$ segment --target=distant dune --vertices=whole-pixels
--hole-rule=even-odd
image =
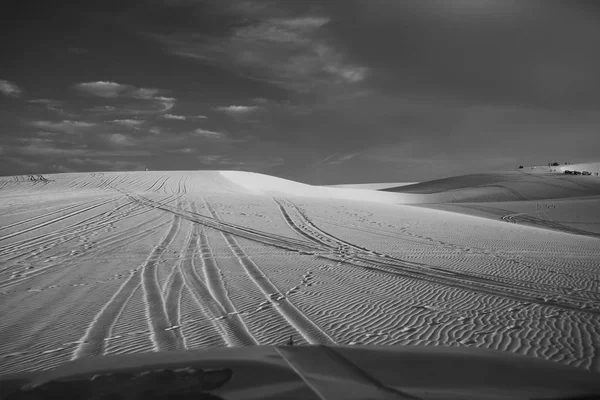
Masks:
[[[426,195],[421,198],[424,203],[490,202],[499,201],[535,200],[596,196],[600,195],[600,179],[595,176],[572,176],[548,171],[531,173],[528,169],[516,171],[510,171],[499,173],[477,174],[459,176],[424,182],[418,184],[385,189],[382,191],[407,194],[415,194]]]
[[[498,173],[464,175],[420,183],[413,185],[390,188],[382,190],[396,193],[420,195],[419,201],[412,204],[436,209],[489,218],[583,235],[600,236],[600,176],[565,175],[555,170],[563,170],[567,169],[593,172],[595,168],[600,167],[600,163],[587,163],[550,168],[546,166],[527,167],[521,170]]]
[[[267,175],[236,171],[145,171],[77,173],[0,178],[0,374],[48,369],[68,361],[106,355],[237,346],[281,345],[293,338],[294,344],[433,346],[488,349],[545,359],[578,368],[600,372],[600,311],[599,178],[523,171],[457,177],[405,186],[394,191],[311,186]]]
[[[407,203],[420,202],[420,197],[410,194],[388,193],[365,188],[360,188],[360,186],[343,188],[332,186],[315,186],[262,174],[237,171],[222,171],[221,175],[229,180],[246,189],[251,193],[269,193],[273,192],[306,197],[339,199],[396,204],[403,204]]]
[[[328,185],[324,185],[325,187],[342,188],[357,189],[380,190],[392,188],[396,188],[409,185],[414,185],[419,182],[396,182],[394,183],[376,183],[354,184],[350,184]]]

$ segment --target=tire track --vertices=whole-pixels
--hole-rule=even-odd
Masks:
[[[523,195],[521,193],[514,189],[500,184],[487,184],[483,185],[479,185],[474,187],[474,188],[478,188],[497,187],[503,189],[505,189],[511,193],[519,200],[530,200],[530,199]],[[459,191],[461,190],[456,190]]]
[[[481,211],[497,216],[504,221],[517,224],[520,222],[526,225],[531,226],[578,235],[600,238],[600,234],[571,227],[552,221],[547,221],[522,213],[515,213],[512,211],[499,208],[478,205],[452,204],[454,206]]]
[[[172,331],[176,338],[175,349],[183,349],[185,348],[183,335],[182,334],[180,322],[180,301],[184,284],[183,278],[180,272],[179,266],[177,266],[168,284],[165,296],[166,310],[170,326],[168,329]]]
[[[522,214],[520,213],[513,213],[515,214],[510,214],[502,216],[501,218],[503,221],[515,224],[518,222],[515,219],[515,217],[517,217]]]
[[[549,294],[551,287],[547,285],[538,289],[532,286],[536,284],[506,278],[477,276],[430,266],[420,263],[410,262],[391,256],[374,252],[339,239],[315,226],[298,207],[288,201],[274,200],[284,208],[286,204],[294,210],[301,222],[297,223],[290,217],[297,229],[313,235],[315,243],[322,243],[324,237],[332,241],[330,255],[322,254],[317,256],[329,260],[385,273],[429,282],[474,292],[478,292],[546,306],[556,307],[574,311],[600,315],[600,304],[592,300],[580,298],[562,293]],[[346,248],[351,248],[355,253],[349,252]],[[306,228],[313,228],[313,232]],[[527,283],[529,287],[522,286]]]
[[[79,339],[79,344],[74,351],[71,359],[73,360],[86,357],[99,356],[105,353],[106,338],[108,338],[116,320],[131,298],[135,291],[141,284],[141,280],[139,271],[134,271],[109,300],[94,317],[83,336]]]
[[[286,200],[278,199],[274,199],[279,206],[281,211],[285,214],[286,219],[294,230],[316,243],[321,244],[331,249],[332,248],[342,250],[349,248],[360,252],[364,252],[370,255],[375,255],[385,257],[386,255],[372,251],[366,248],[354,244],[338,238],[322,230],[318,227],[307,217],[305,213],[292,203]],[[295,223],[292,217],[287,211],[285,207],[286,205],[294,210],[300,216],[302,225]]]
[[[152,208],[159,209],[170,213],[212,229],[248,239],[253,241],[289,251],[309,253],[312,254],[319,251],[322,247],[316,247],[312,243],[290,238],[261,231],[209,217],[204,215],[186,211],[163,204],[158,203],[146,198],[129,193],[122,192],[133,200]]]
[[[277,303],[275,308],[288,323],[310,344],[337,344],[329,335],[316,325],[290,302],[276,287],[244,251],[233,236],[222,232],[222,234],[233,253],[237,257],[238,261],[246,273],[268,300],[276,298]],[[212,208],[209,203],[205,200],[206,207],[215,219],[219,219],[218,215]]]
[[[166,331],[170,326],[164,300],[158,280],[157,271],[158,263],[180,229],[181,219],[178,215],[174,215],[168,233],[154,249],[144,264],[141,268],[142,286],[145,302],[145,309],[147,321],[151,332],[151,339],[154,345],[155,351],[161,351],[172,350],[177,343],[177,339],[172,331]]]
[[[0,247],[0,256],[4,256],[10,253],[21,252],[33,247],[46,247],[51,248],[56,246],[48,246],[49,243],[56,245],[64,242],[65,237],[70,239],[75,236],[81,236],[90,232],[114,223],[131,214],[121,214],[121,210],[129,206],[134,206],[134,210],[128,212],[132,213],[138,208],[143,214],[143,210],[135,206],[135,202],[127,202],[109,211],[89,217],[67,226],[59,229],[49,234],[44,234],[31,238],[23,239]],[[17,253],[17,256],[2,260],[5,262],[23,256]]]
[[[245,332],[242,336],[244,341],[255,345],[260,343],[253,336],[230,299],[222,278],[222,274],[209,243],[208,238],[204,229],[200,229],[195,225],[196,229],[200,231],[198,236],[199,238],[199,248],[201,255],[203,266],[203,272],[208,289],[212,296],[221,306],[236,327],[236,332]],[[192,204],[193,211],[197,213],[196,205]]]
[[[19,220],[19,221],[11,224],[0,227],[0,230],[8,229],[16,226],[35,221],[41,219],[46,218],[53,215],[62,213],[69,210],[87,205],[95,202],[98,200],[93,200],[86,202],[73,204],[55,211],[34,217],[23,220]]]
[[[0,241],[8,239],[46,226],[56,222],[58,222],[71,217],[94,209],[102,206],[116,200],[113,198],[95,205],[85,208],[51,220],[50,221],[46,221],[40,224],[24,229],[20,231],[16,232],[0,237]]]
[[[30,279],[34,278],[50,271],[56,274],[58,268],[66,270],[72,265],[69,265],[80,257],[84,257],[81,263],[88,258],[101,253],[104,249],[109,248],[113,251],[118,248],[125,247],[146,237],[153,233],[153,229],[159,227],[162,223],[147,229],[146,231],[140,232],[140,228],[160,220],[162,216],[158,215],[153,218],[146,220],[121,232],[95,242],[94,249],[90,254],[82,250],[74,255],[72,252],[52,257],[48,259],[54,261],[43,266],[28,269],[34,265],[31,265],[17,275],[15,279],[10,279],[0,282],[0,288],[8,288],[25,282]],[[55,276],[50,285],[64,278],[64,274]]]
[[[306,238],[310,241],[314,242],[323,246],[326,248],[330,248],[330,244],[310,234],[295,224],[286,209],[276,200],[279,210],[283,218],[286,223],[293,231]]]
[[[552,230],[559,231],[571,234],[579,235],[597,238],[600,238],[600,234],[580,229],[567,226],[560,223],[555,222],[551,221],[547,221],[537,218],[522,213],[520,214],[513,214],[512,216],[515,224],[516,223],[520,222],[525,224]]]
[[[228,346],[245,346],[258,344],[257,342],[249,332],[238,314],[230,315],[226,309],[212,294],[208,286],[202,279],[198,273],[193,261],[198,251],[198,239],[201,235],[199,226],[195,224],[189,239],[186,253],[190,257],[186,257],[183,262],[179,267],[187,287],[200,309],[210,318]],[[206,261],[202,259],[203,264]]]
[[[138,278],[138,284],[133,289],[127,298],[123,303],[121,308],[116,314],[104,339],[103,340],[104,343],[102,355],[107,355],[108,345],[108,341],[112,339],[116,339],[114,332],[118,322],[121,318],[126,308],[131,302],[132,299],[141,288],[141,282]]]
[[[24,259],[28,259],[32,256],[38,256],[45,251],[55,247],[60,244],[64,243],[77,237],[81,240],[87,234],[93,235],[100,231],[110,231],[114,223],[123,221],[126,218],[131,218],[148,212],[148,209],[143,209],[131,210],[125,213],[116,214],[109,218],[104,219],[92,224],[92,220],[101,217],[97,215],[86,220],[86,224],[75,224],[58,231],[54,234],[50,235],[44,235],[31,239],[31,244],[25,239],[20,245],[10,249],[10,252],[22,252],[32,248],[39,249],[31,254]],[[15,257],[2,260],[5,262],[17,258],[22,258],[24,254],[17,254]],[[125,207],[132,204],[126,204],[117,208]]]
[[[78,302],[72,300],[80,297],[86,293],[79,291],[68,291],[63,294],[56,292],[50,295],[50,297],[33,310],[27,313],[25,318],[19,319],[16,324],[11,324],[11,331],[17,333],[21,333],[21,341],[25,336],[29,343],[36,343],[47,338],[47,330],[50,325],[60,323],[60,320],[55,319],[69,314],[70,311],[77,307]],[[119,311],[119,304],[128,296],[129,288],[126,286],[127,291],[118,294],[117,298],[113,300],[114,304],[109,301],[104,305],[104,311],[99,311],[92,321],[100,319],[99,323],[88,325],[88,330],[93,329],[91,332],[94,341],[105,339],[107,335],[105,329],[110,326],[110,322],[114,320],[115,316]],[[95,267],[93,263],[88,264],[82,263],[75,272],[79,275],[85,276],[94,271]],[[72,274],[73,269],[64,268],[63,277],[67,277]],[[87,349],[86,352],[91,351],[95,353],[99,351],[100,347],[94,342],[94,346],[91,350]],[[2,338],[10,344],[11,340],[9,336]],[[61,280],[61,276],[54,276],[54,281]],[[138,269],[129,272],[137,276]],[[3,303],[4,308],[11,309],[10,305]],[[137,279],[134,275],[127,279]],[[125,280],[121,287],[126,284],[128,280]],[[15,300],[19,300],[18,296]]]
[[[155,190],[154,188],[154,192],[158,192],[157,193],[163,188],[166,183],[170,178],[170,176],[167,176],[165,180],[162,182],[160,186],[158,186]]]

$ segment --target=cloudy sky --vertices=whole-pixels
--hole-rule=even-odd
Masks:
[[[514,168],[520,164],[599,160],[600,140],[600,8],[596,1],[476,0],[110,0],[99,2],[10,0],[2,9],[0,78],[0,175],[81,171],[140,170],[147,166],[153,170],[235,169],[261,172],[314,184],[370,182],[420,181],[471,172]]]

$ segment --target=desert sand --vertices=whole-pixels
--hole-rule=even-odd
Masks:
[[[600,178],[537,173],[526,170],[452,178],[389,189],[316,187],[259,174],[235,171],[168,171],[83,173],[44,175],[47,181],[31,181],[26,177],[0,177],[0,374],[50,369],[66,362],[97,356],[175,350],[283,344],[292,336],[296,344],[446,346],[458,349],[478,348],[548,360],[585,370],[600,372]]]

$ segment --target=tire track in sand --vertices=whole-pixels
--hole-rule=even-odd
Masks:
[[[144,301],[146,317],[155,351],[172,350],[178,343],[177,338],[170,328],[164,301],[158,282],[156,267],[159,261],[179,230],[181,218],[174,214],[168,233],[154,249],[140,270],[134,271],[129,279],[123,283],[119,289],[97,314],[92,321],[81,340],[73,355],[73,359],[91,356],[102,355],[105,350],[105,339],[109,337],[113,326],[135,290],[141,285],[144,295]]]
[[[274,247],[295,252],[301,252],[310,253],[320,250],[311,243],[261,231],[247,227],[220,220],[200,214],[196,214],[163,204],[154,201],[139,195],[122,191],[123,194],[127,196],[132,200],[151,208],[158,209],[169,213],[178,215],[183,218],[188,220],[219,231],[225,232]]]
[[[110,333],[118,317],[127,304],[135,290],[140,286],[141,280],[139,271],[134,271],[105,305],[101,309],[96,315],[79,341],[79,344],[73,353],[72,360],[80,358],[103,355],[105,351],[105,339],[110,336]]]
[[[92,206],[81,209],[53,219],[41,223],[10,234],[0,237],[0,241],[4,240],[26,233],[51,224],[85,212],[102,206],[111,202],[115,200],[114,198],[110,198],[109,200],[101,202]]]
[[[165,302],[158,280],[158,272],[157,274],[158,263],[169,246],[172,242],[180,228],[181,222],[181,217],[174,215],[168,233],[154,249],[141,269],[142,287],[144,295],[144,300],[146,316],[149,327],[151,331],[151,340],[154,345],[154,351],[162,351],[171,350],[177,345],[177,339],[171,330],[166,330],[171,326],[169,320],[166,309]]]
[[[288,323],[310,344],[336,344],[336,342],[325,332],[315,324],[298,309],[284,296],[244,251],[232,234],[221,233],[226,241],[233,253],[237,258],[239,263],[250,278],[268,300],[275,300],[276,307],[275,308]],[[220,220],[220,218],[205,199],[206,208],[216,220]]]
[[[384,254],[378,253],[335,237],[319,228],[295,205],[288,200],[282,199],[273,199],[283,208],[288,207],[294,211],[299,222],[294,221],[290,214],[286,213],[298,232],[304,232],[313,237],[315,243],[329,242],[333,259],[321,253],[319,257],[383,273],[400,276],[442,285],[511,299],[524,302],[533,303],[596,315],[600,315],[600,303],[581,298],[575,295],[568,295],[561,293],[553,293],[549,296],[550,287],[536,288],[526,282],[497,277],[478,276],[404,260]]]
[[[200,225],[194,224],[193,229],[188,240],[187,250],[184,252],[188,255],[178,267],[185,283],[195,302],[199,308],[211,321],[228,346],[241,346],[256,345],[257,342],[248,330],[241,318],[236,314],[230,315],[227,310],[212,294],[207,284],[203,281],[198,272],[194,263],[195,256],[198,254],[198,240],[200,236]],[[203,257],[202,262],[207,262]]]
[[[40,219],[47,218],[56,214],[60,214],[70,210],[85,206],[93,203],[98,200],[87,201],[87,202],[71,204],[63,208],[47,213],[26,219],[20,220],[14,223],[0,227],[0,230],[8,229],[16,226],[35,221]]]
[[[245,336],[244,340],[250,342],[255,345],[259,343],[252,335],[239,313],[228,296],[228,292],[224,284],[221,271],[215,258],[207,236],[205,229],[199,227],[195,225],[199,232],[199,248],[203,265],[203,272],[207,286],[212,296],[221,306],[235,325],[239,332],[245,331]],[[195,204],[192,204],[192,211],[196,213],[198,212]]]
[[[166,310],[170,326],[168,330],[172,331],[176,338],[175,349],[185,349],[185,342],[181,329],[180,321],[181,297],[184,285],[184,281],[179,269],[179,266],[176,266],[168,282],[165,295]]]
[[[49,329],[58,331],[67,325],[68,316],[75,312],[83,317],[84,325],[78,324],[76,335],[80,335],[82,331],[86,337],[91,335],[94,340],[102,340],[108,335],[104,333],[104,327],[109,326],[114,317],[106,317],[105,313],[111,316],[119,313],[119,306],[128,296],[129,286],[124,286],[125,290],[123,293],[118,293],[122,285],[133,279],[129,274],[137,272],[138,268],[122,273],[123,277],[122,284],[112,289],[111,293],[107,293],[105,304],[98,304],[98,308],[94,307],[90,310],[80,306],[81,301],[86,301],[86,295],[95,289],[94,278],[86,283],[68,284],[79,281],[71,278],[91,276],[97,272],[96,263],[83,261],[79,264],[62,267],[60,273],[52,275],[47,283],[63,281],[63,284],[57,284],[47,288],[62,286],[62,289],[49,291],[42,302],[27,297],[27,292],[32,291],[36,292],[39,290],[28,290],[2,300],[2,305],[8,309],[13,309],[17,310],[21,307],[20,302],[24,300],[26,304],[32,305],[33,309],[22,315],[7,315],[6,319],[10,318],[10,330],[5,332],[4,343],[15,343],[33,344],[47,341]],[[146,231],[135,235],[131,240],[141,240],[141,238],[149,236]],[[79,288],[71,288],[66,286],[76,287],[81,286],[87,286],[87,290]],[[163,223],[152,228],[160,228],[166,224]],[[89,354],[90,349],[85,349],[84,353]],[[94,324],[97,319],[101,319],[99,323]],[[94,314],[101,306],[102,310]],[[117,294],[117,299],[110,299]],[[95,350],[96,355],[102,354]],[[3,325],[8,326],[5,320]]]
[[[110,299],[95,316],[82,337],[73,353],[72,359],[103,355],[106,350],[106,339],[111,337],[115,324],[136,291],[143,285],[143,273],[148,271],[143,269],[151,262],[156,263],[170,242],[174,237],[179,227],[177,217],[174,216],[167,236],[162,240],[160,245],[155,248],[142,268],[142,271],[138,270],[132,271],[131,275],[121,286]],[[172,332],[164,330],[158,334],[161,338],[165,335],[169,340]],[[151,318],[148,317],[150,327],[152,330]],[[145,303],[147,307],[147,297]],[[146,311],[148,316],[148,306]],[[166,325],[164,329],[169,328]]]
[[[130,227],[121,232],[106,237],[99,240],[95,241],[93,246],[86,250],[85,246],[75,253],[70,252],[63,254],[55,255],[45,260],[40,266],[31,267],[22,267],[32,269],[19,273],[20,276],[6,281],[0,281],[0,289],[13,288],[21,284],[25,284],[29,280],[50,272],[54,274],[51,278],[51,284],[61,281],[65,278],[65,274],[58,274],[59,271],[68,271],[73,267],[73,263],[85,264],[89,262],[91,258],[100,254],[105,250],[110,249],[113,251],[119,248],[123,248],[152,234],[152,230],[163,224],[154,225],[142,231],[141,228],[149,225],[161,219],[158,215],[147,219],[140,223]],[[130,218],[131,214],[121,218]],[[105,226],[99,226],[92,229],[102,228]],[[144,212],[140,212],[133,215],[135,216]]]

